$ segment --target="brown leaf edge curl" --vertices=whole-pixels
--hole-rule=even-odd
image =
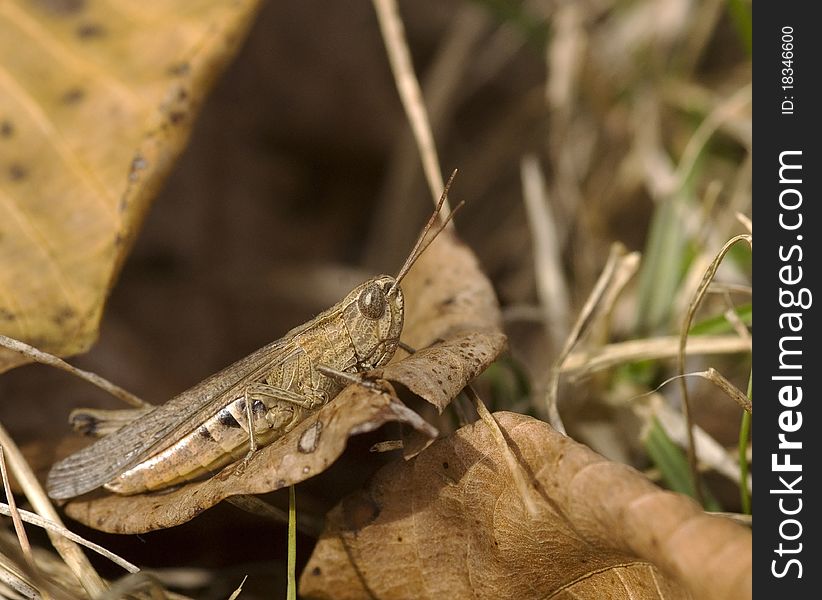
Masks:
[[[472,424],[433,444],[410,462],[389,464],[377,473],[367,489],[344,500],[328,514],[326,529],[300,579],[300,594],[307,598],[434,598],[445,597],[544,598],[624,596],[612,587],[632,580],[631,597],[750,599],[752,537],[749,530],[726,519],[707,515],[690,498],[658,488],[629,466],[611,462],[554,430],[547,424],[527,416],[504,412],[495,414],[516,453],[534,479],[534,493],[541,510],[537,519],[529,518],[485,424]],[[626,571],[641,577],[625,577]]]
[[[389,396],[356,384],[347,387],[331,402],[276,442],[258,451],[242,470],[231,464],[209,480],[187,484],[174,490],[131,496],[120,496],[103,492],[73,500],[66,505],[67,515],[91,527],[113,533],[139,533],[181,524],[231,495],[266,493],[297,483],[324,471],[342,454],[348,436],[373,430],[389,421],[400,421],[431,438],[438,433],[414,412]],[[463,387],[489,365],[504,348],[506,339],[501,330],[499,309],[490,284],[480,270],[473,253],[450,232],[443,232],[418,261],[403,285],[407,309],[404,339],[433,345],[387,366],[382,373],[383,378],[401,383],[442,410]]]

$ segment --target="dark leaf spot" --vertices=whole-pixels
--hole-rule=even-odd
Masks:
[[[443,468],[447,470],[449,467],[449,463],[447,462],[443,462],[442,464]]]
[[[94,39],[104,37],[107,33],[106,28],[97,23],[82,23],[76,28],[75,32],[78,38],[85,40]]]
[[[322,573],[321,569],[318,565],[317,567],[314,567],[311,572],[312,576],[314,576],[319,577]]]
[[[65,92],[61,98],[62,103],[66,105],[74,105],[78,103],[83,100],[85,96],[85,92],[82,88],[74,87]]]
[[[169,74],[176,76],[180,76],[188,74],[190,71],[190,66],[187,62],[182,62],[170,66],[168,70]]]
[[[8,120],[0,121],[0,138],[10,138],[14,133],[14,127],[12,123]]]
[[[0,320],[8,321],[12,321],[16,320],[16,315],[4,308],[0,307]]]
[[[201,426],[198,430],[198,434],[200,437],[209,441],[214,441],[214,439],[211,433],[207,427],[203,426]]]
[[[23,166],[17,163],[15,163],[9,166],[8,173],[11,181],[20,181],[26,178],[28,174],[28,170]]]
[[[63,306],[53,315],[52,320],[57,326],[63,326],[68,322],[75,318],[76,314],[75,310],[69,306]]]
[[[172,111],[169,115],[169,120],[171,124],[176,125],[182,122],[185,118],[185,113],[181,111]]]

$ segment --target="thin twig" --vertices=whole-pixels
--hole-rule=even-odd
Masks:
[[[69,372],[135,407],[151,407],[153,406],[133,394],[94,373],[79,369],[51,354],[39,350],[25,343],[0,334],[0,346],[27,357],[36,362]]]
[[[437,151],[419,83],[416,77],[396,0],[373,0],[383,38],[399,94],[417,144],[427,182],[434,202],[438,201],[443,185],[443,180]],[[446,200],[445,209],[450,213],[450,207]]]
[[[16,444],[0,422],[0,443],[5,449],[11,469],[32,506],[37,513],[62,526],[61,520],[54,507],[37,480]],[[68,537],[49,531],[49,536],[55,548],[88,593],[93,598],[101,596],[106,590],[106,585],[94,569],[78,545]]]

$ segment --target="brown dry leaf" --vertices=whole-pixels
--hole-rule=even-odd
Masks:
[[[432,438],[438,433],[419,416],[389,395],[357,384],[347,387],[335,399],[270,446],[260,449],[242,469],[240,464],[230,465],[208,480],[188,484],[172,491],[126,497],[103,493],[72,501],[65,507],[68,515],[92,527],[116,533],[136,533],[178,525],[231,495],[267,493],[320,474],[343,453],[348,436],[373,430],[390,420],[404,423]],[[442,340],[410,357],[389,365],[382,373],[383,378],[398,381],[439,407],[444,407],[467,383],[493,361],[505,346],[505,337],[500,330],[500,314],[493,291],[470,250],[451,233],[443,233],[415,265],[403,286],[408,318],[402,337],[427,343]]]
[[[86,350],[96,338],[104,302],[148,206],[184,145],[203,97],[239,45],[257,9],[258,0],[174,2],[88,2],[84,0],[8,0],[0,3],[0,196],[0,332],[54,354],[69,355]],[[0,373],[26,360],[0,348]]]
[[[537,518],[529,517],[487,427],[481,422],[465,427],[433,445],[409,462],[390,464],[377,473],[368,489],[345,499],[328,515],[328,525],[302,575],[300,585],[301,597],[316,598],[649,598],[751,598],[751,531],[728,520],[707,515],[686,496],[661,490],[628,466],[612,463],[534,418],[510,413],[496,414],[514,449],[535,480],[535,498],[541,507]]]

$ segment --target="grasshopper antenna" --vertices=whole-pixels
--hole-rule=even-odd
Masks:
[[[430,239],[423,246],[423,242],[431,229],[441,210],[444,203],[448,196],[448,192],[453,181],[457,173],[457,168],[452,173],[445,185],[442,193],[435,209],[421,233],[408,257],[398,273],[393,284],[385,296],[390,296],[398,286],[400,282],[408,272],[417,260],[428,247],[444,229],[452,219],[457,211],[465,204],[462,200],[448,215]]]

